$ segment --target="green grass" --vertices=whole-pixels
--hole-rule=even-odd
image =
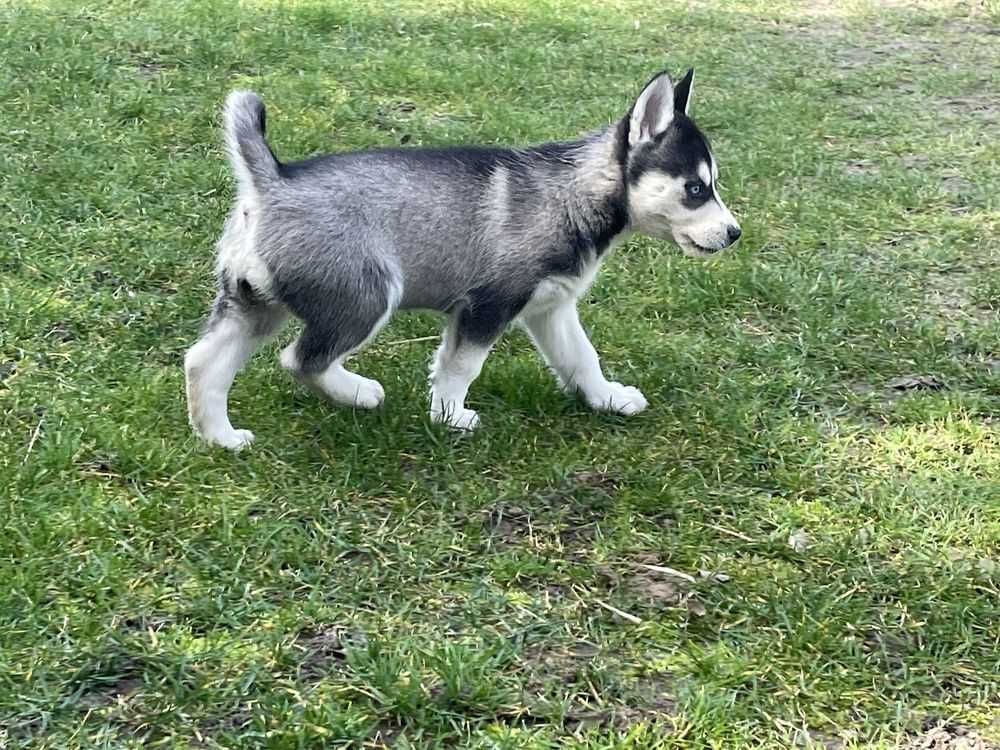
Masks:
[[[0,487],[0,748],[471,747],[480,748],[905,747],[937,720],[1000,740],[1000,321],[1000,116],[997,5],[588,2],[572,0],[419,2],[97,2],[0,4]],[[251,85],[268,101],[272,139],[281,156],[387,144],[526,143],[568,137],[618,118],[652,71],[698,69],[693,111],[716,145],[727,200],[745,229],[740,250],[711,264],[692,261],[661,243],[635,238],[610,261],[581,312],[611,375],[644,390],[651,409],[630,420],[592,414],[558,392],[522,333],[508,334],[471,392],[485,428],[466,439],[432,428],[425,413],[426,364],[439,326],[431,316],[400,316],[357,363],[386,386],[387,406],[376,414],[333,409],[284,378],[271,347],[238,380],[231,397],[234,421],[259,435],[253,450],[234,455],[199,445],[186,426],[181,361],[211,300],[212,250],[233,190],[218,144],[217,112],[228,89]],[[896,391],[888,384],[902,376],[934,376],[944,387]],[[694,576],[694,583],[641,565],[667,566]]]

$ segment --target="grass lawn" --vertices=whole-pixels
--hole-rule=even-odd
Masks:
[[[0,748],[737,748],[996,748],[1000,742],[1000,50],[996,2],[681,2],[566,0],[377,2],[373,0],[4,2],[0,11]],[[252,86],[268,101],[271,140],[282,157],[388,144],[529,143],[570,137],[618,118],[653,71],[697,69],[693,113],[714,142],[727,201],[744,226],[740,249],[711,263],[687,259],[663,243],[636,238],[615,253],[581,311],[610,376],[644,390],[651,408],[633,419],[596,415],[560,393],[520,331],[500,343],[469,397],[485,426],[465,439],[432,427],[426,414],[426,368],[440,323],[430,315],[401,315],[355,363],[386,386],[387,404],[377,414],[333,408],[292,383],[276,364],[277,345],[260,353],[232,390],[233,422],[258,434],[254,448],[236,455],[200,445],[185,423],[182,360],[212,299],[212,248],[233,195],[219,144],[218,113],[228,89]]]

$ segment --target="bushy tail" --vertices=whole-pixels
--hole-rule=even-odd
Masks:
[[[230,160],[239,184],[240,192],[258,192],[280,179],[278,169],[279,163],[265,139],[265,106],[260,97],[253,92],[238,90],[230,93],[226,101],[224,112],[225,136]]]

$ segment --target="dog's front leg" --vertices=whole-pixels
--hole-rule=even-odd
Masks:
[[[598,355],[581,324],[575,304],[570,302],[521,320],[539,351],[562,385],[569,392],[579,391],[591,408],[627,415],[635,414],[646,408],[647,400],[637,388],[608,381],[602,372]]]

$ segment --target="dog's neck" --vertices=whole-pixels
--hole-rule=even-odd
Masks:
[[[628,210],[628,199],[626,175],[628,138],[628,118],[624,120],[578,142],[579,148],[574,150],[574,164],[567,197],[567,209],[570,220],[576,229],[584,246],[590,246],[598,258],[631,232]]]

